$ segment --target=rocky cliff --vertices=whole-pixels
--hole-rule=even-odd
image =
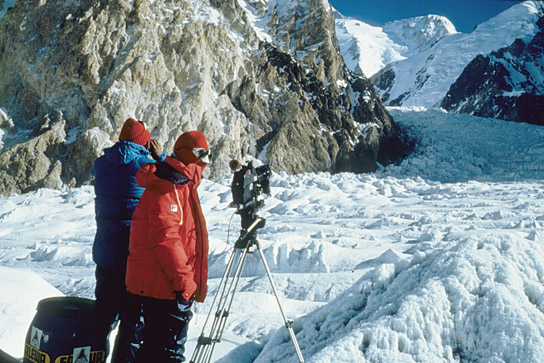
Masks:
[[[544,18],[540,18],[536,24],[540,30],[531,41],[527,42],[518,39],[511,45],[485,56],[481,55],[476,58],[465,68],[460,76],[452,86],[442,102],[441,107],[449,111],[472,114],[477,116],[497,118],[511,121],[524,122],[540,125],[544,125]]]
[[[341,58],[334,31],[334,19],[328,2],[319,0],[278,1],[162,0],[107,1],[101,0],[43,0],[30,2],[18,0],[0,20],[0,162],[1,194],[19,193],[41,187],[75,186],[92,182],[92,164],[103,148],[116,141],[122,124],[127,117],[135,117],[149,124],[153,136],[169,151],[182,131],[198,129],[206,134],[215,155],[206,177],[215,178],[224,175],[230,158],[257,157],[265,160],[273,170],[292,173],[323,171],[347,171],[364,172],[374,170],[377,162],[386,163],[397,156],[400,145],[393,122],[368,80],[350,72]]]

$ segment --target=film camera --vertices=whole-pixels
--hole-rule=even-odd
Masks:
[[[260,198],[262,194],[270,195],[270,180],[271,170],[268,165],[256,167],[250,162],[245,166],[236,160],[232,160],[229,164],[234,173],[231,189],[233,201],[230,205],[238,210],[236,211],[241,217],[241,224],[242,230],[239,238],[235,246],[237,248],[244,248],[256,242],[256,229],[264,227],[266,220],[258,216],[257,212],[264,204],[264,200]]]
[[[252,162],[249,162],[247,166],[242,165],[239,161],[233,160],[228,164],[234,173],[231,189],[233,200],[231,206],[235,207],[239,210],[250,209],[259,209],[264,203],[264,201],[258,197],[262,194],[270,195],[270,180],[271,170],[268,165],[253,167]]]
[[[233,200],[231,207],[237,208],[236,213],[240,215],[242,229],[239,237],[229,258],[225,272],[222,278],[201,334],[198,339],[198,343],[189,363],[210,363],[216,343],[220,342],[234,297],[239,280],[242,274],[247,255],[257,250],[262,261],[288,332],[293,344],[300,363],[305,363],[292,326],[292,321],[287,319],[280,302],[276,288],[262,249],[256,237],[257,229],[264,227],[265,219],[258,216],[257,212],[264,204],[264,200],[259,197],[263,194],[270,195],[270,182],[271,171],[268,165],[254,167],[250,161],[246,167],[236,160],[232,160],[229,164],[234,173],[231,189]],[[208,320],[213,317],[213,321],[209,330],[209,334],[206,334],[206,327]],[[214,307],[217,300],[217,307],[214,314]]]

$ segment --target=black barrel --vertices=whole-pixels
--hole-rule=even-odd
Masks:
[[[105,340],[97,339],[94,329],[94,300],[76,297],[53,297],[41,300],[38,304],[36,313],[27,333],[24,352],[24,363],[104,363],[106,358]]]

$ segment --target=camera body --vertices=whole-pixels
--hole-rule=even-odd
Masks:
[[[229,165],[234,172],[231,189],[233,201],[230,205],[238,210],[235,212],[241,216],[241,225],[242,229],[239,237],[234,247],[244,249],[252,246],[256,241],[256,230],[265,226],[265,219],[258,216],[257,212],[264,204],[264,200],[260,198],[263,193],[270,196],[270,182],[271,170],[268,165],[256,167],[250,161],[246,167],[236,160],[232,160]]]
[[[242,165],[234,159],[230,164],[231,169],[235,170],[231,187],[233,201],[231,205],[239,210],[249,209],[259,209],[264,203],[259,197],[262,193],[270,195],[270,180],[271,170],[269,166],[267,165],[256,167],[250,162],[246,165]]]

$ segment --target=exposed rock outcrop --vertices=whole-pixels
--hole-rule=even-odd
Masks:
[[[9,152],[4,152],[0,154],[0,180],[2,180],[1,192],[5,195],[10,195],[16,193],[23,193],[36,188],[60,188],[62,185],[61,175],[62,171],[62,166],[61,161],[57,159],[65,139],[65,122],[62,118],[52,121],[47,114],[41,122],[41,126],[35,131],[35,135],[27,140],[11,147]]]
[[[393,122],[368,80],[352,74],[346,67],[340,55],[334,32],[334,20],[329,4],[318,0],[260,2],[143,0],[110,2],[98,0],[18,2],[2,18],[0,29],[0,106],[4,113],[1,159],[11,161],[0,164],[3,180],[0,195],[44,186],[79,185],[92,182],[92,164],[104,147],[115,141],[126,117],[135,117],[146,122],[154,135],[169,151],[179,133],[192,129],[203,130],[216,155],[206,177],[215,178],[227,172],[229,159],[249,156],[265,158],[273,170],[294,173],[309,171],[370,171],[376,169],[376,162],[386,163],[397,156],[400,145]],[[36,167],[35,176],[23,175],[15,165],[26,164]],[[60,120],[47,127],[46,115],[54,115]],[[36,158],[22,150],[37,146]],[[54,130],[56,136],[45,136],[44,128]]]

